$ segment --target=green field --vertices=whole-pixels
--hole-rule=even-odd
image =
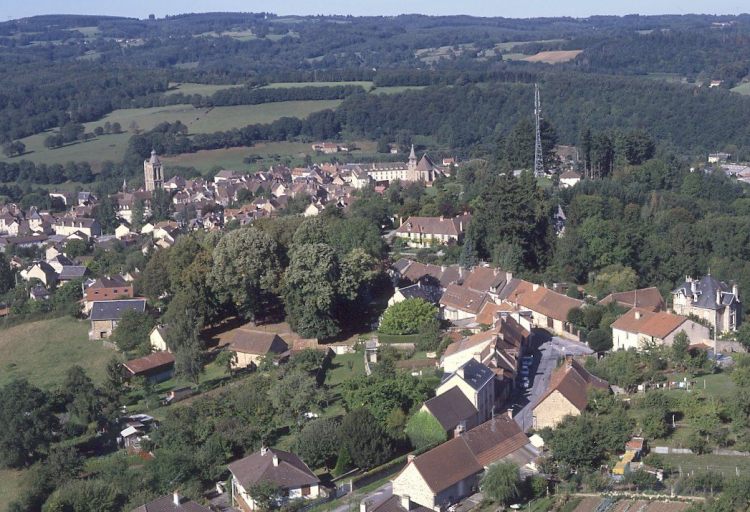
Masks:
[[[7,510],[9,504],[19,496],[24,487],[24,481],[27,471],[22,471],[6,469],[0,469],[0,511],[4,511]]]
[[[750,82],[745,82],[731,89],[731,91],[744,95],[750,95]]]
[[[89,323],[65,317],[26,323],[0,331],[0,386],[15,378],[26,378],[33,384],[47,389],[63,382],[67,369],[77,364],[83,367],[95,382],[101,382],[105,379],[107,362],[117,353],[113,350],[105,347],[99,342],[88,340]]]
[[[129,130],[132,123],[136,123],[141,130],[148,130],[165,121],[172,122],[179,120],[188,126],[190,134],[207,133],[241,127],[249,124],[262,123],[269,123],[283,117],[296,117],[303,118],[316,111],[336,108],[342,100],[310,100],[267,103],[263,104],[219,107],[198,109],[190,105],[177,105],[162,107],[117,110],[98,121],[86,123],[86,130],[90,131],[108,121],[120,123],[123,130]],[[55,149],[45,148],[43,143],[48,133],[38,134],[22,139],[27,151],[24,155],[10,159],[3,157],[0,161],[17,161],[25,159],[38,163],[65,163],[69,161],[89,161],[96,170],[104,160],[119,161],[123,158],[131,133],[104,135],[86,142],[79,142]]]

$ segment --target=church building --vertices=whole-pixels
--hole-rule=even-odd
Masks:
[[[157,155],[155,150],[152,150],[150,159],[144,161],[144,179],[146,191],[152,191],[163,188],[163,170],[162,165]]]

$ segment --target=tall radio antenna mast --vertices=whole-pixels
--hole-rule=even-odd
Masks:
[[[543,177],[545,173],[544,168],[540,126],[541,124],[541,110],[540,93],[538,84],[535,84],[535,105],[534,109],[535,121],[535,144],[534,167],[534,175],[537,177]]]

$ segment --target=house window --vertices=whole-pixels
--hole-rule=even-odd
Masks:
[[[309,485],[306,485],[301,487],[301,494],[304,498],[304,496],[308,496],[311,494],[311,490]]]
[[[547,320],[547,327],[551,329],[555,328],[554,327],[554,322],[552,318],[548,317]]]

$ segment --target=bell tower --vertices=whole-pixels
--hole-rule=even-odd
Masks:
[[[152,191],[163,188],[163,172],[162,165],[157,155],[155,150],[152,150],[150,159],[144,161],[144,179],[146,191]]]

